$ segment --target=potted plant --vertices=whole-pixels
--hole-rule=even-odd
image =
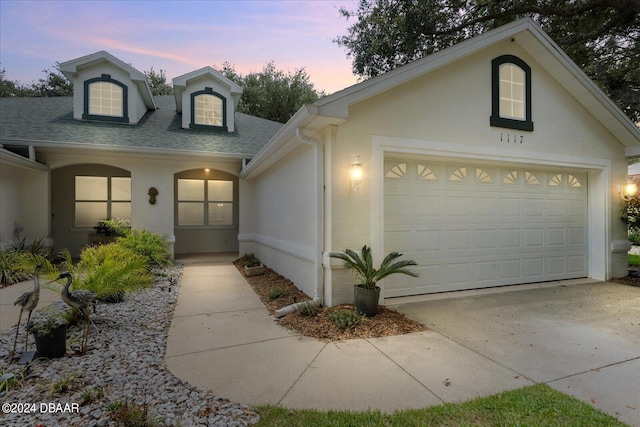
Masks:
[[[40,315],[29,324],[28,329],[34,336],[35,342],[39,357],[54,358],[58,358],[64,356],[66,352],[66,331],[67,327],[66,312],[62,312],[55,309],[55,307],[47,307],[39,312]]]
[[[264,274],[264,266],[261,262],[253,253],[249,253],[244,255],[242,259],[245,272],[246,276],[250,277],[253,276]]]
[[[378,305],[380,293],[380,287],[376,285],[378,281],[392,274],[401,273],[417,278],[419,274],[405,267],[416,265],[418,264],[412,260],[394,261],[403,255],[397,252],[391,252],[384,259],[378,269],[374,268],[373,263],[373,259],[370,248],[366,245],[362,249],[360,255],[353,250],[347,249],[343,252],[336,252],[330,253],[330,257],[341,259],[345,262],[345,267],[353,270],[358,282],[354,287],[354,305],[357,310],[369,317],[375,316],[378,311]]]

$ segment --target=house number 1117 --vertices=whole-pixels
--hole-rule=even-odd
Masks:
[[[514,143],[518,143],[522,144],[524,141],[524,135],[509,134],[505,134],[501,133],[500,140],[502,142]]]

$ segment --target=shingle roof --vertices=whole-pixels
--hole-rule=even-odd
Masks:
[[[159,109],[149,112],[137,125],[81,121],[73,119],[73,99],[69,97],[25,98],[0,98],[0,143],[9,144],[13,141],[36,142],[40,145],[54,144],[61,146],[78,143],[135,149],[157,149],[171,151],[178,150],[188,152],[206,152],[219,154],[240,155],[251,157],[259,151],[283,125],[276,122],[236,112],[235,121],[236,132],[187,130],[181,128],[181,116],[176,112],[175,99],[171,95],[154,97]]]

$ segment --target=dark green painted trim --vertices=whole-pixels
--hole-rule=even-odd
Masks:
[[[490,118],[490,125],[494,126],[514,129],[528,131],[534,131],[534,126],[532,120],[532,114],[531,107],[532,103],[531,98],[532,91],[531,86],[531,68],[521,59],[513,55],[502,55],[492,60],[492,75],[491,79],[492,87],[492,114]],[[519,120],[500,117],[500,94],[499,69],[501,64],[512,63],[521,68],[525,74],[525,121]]]
[[[228,131],[227,121],[226,102],[226,98],[209,87],[205,87],[204,90],[191,93],[190,101],[191,105],[191,110],[190,129],[211,130],[219,130]],[[195,124],[195,97],[204,94],[212,95],[222,100],[223,120],[223,125],[221,126]]]
[[[124,84],[111,78],[110,74],[102,74],[101,77],[93,78],[84,81],[84,110],[82,116],[83,119],[88,120],[92,120],[112,122],[122,122],[129,123],[128,110],[128,87]],[[89,114],[89,87],[91,84],[98,82],[106,82],[114,84],[121,87],[123,90],[123,116],[121,117],[108,116]]]

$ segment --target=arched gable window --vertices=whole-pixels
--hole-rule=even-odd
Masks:
[[[531,68],[518,57],[511,55],[504,55],[493,59],[492,64],[492,114],[490,120],[491,126],[495,126],[529,131],[533,131],[533,125],[531,111]]]
[[[208,87],[202,91],[198,91],[191,94],[191,123],[190,127],[194,128],[227,130],[226,109],[226,98]]]
[[[89,79],[84,82],[84,108],[83,119],[124,122],[129,122],[128,111],[128,90],[127,86],[120,82],[111,78],[109,74],[102,74],[102,76],[97,78]]]

